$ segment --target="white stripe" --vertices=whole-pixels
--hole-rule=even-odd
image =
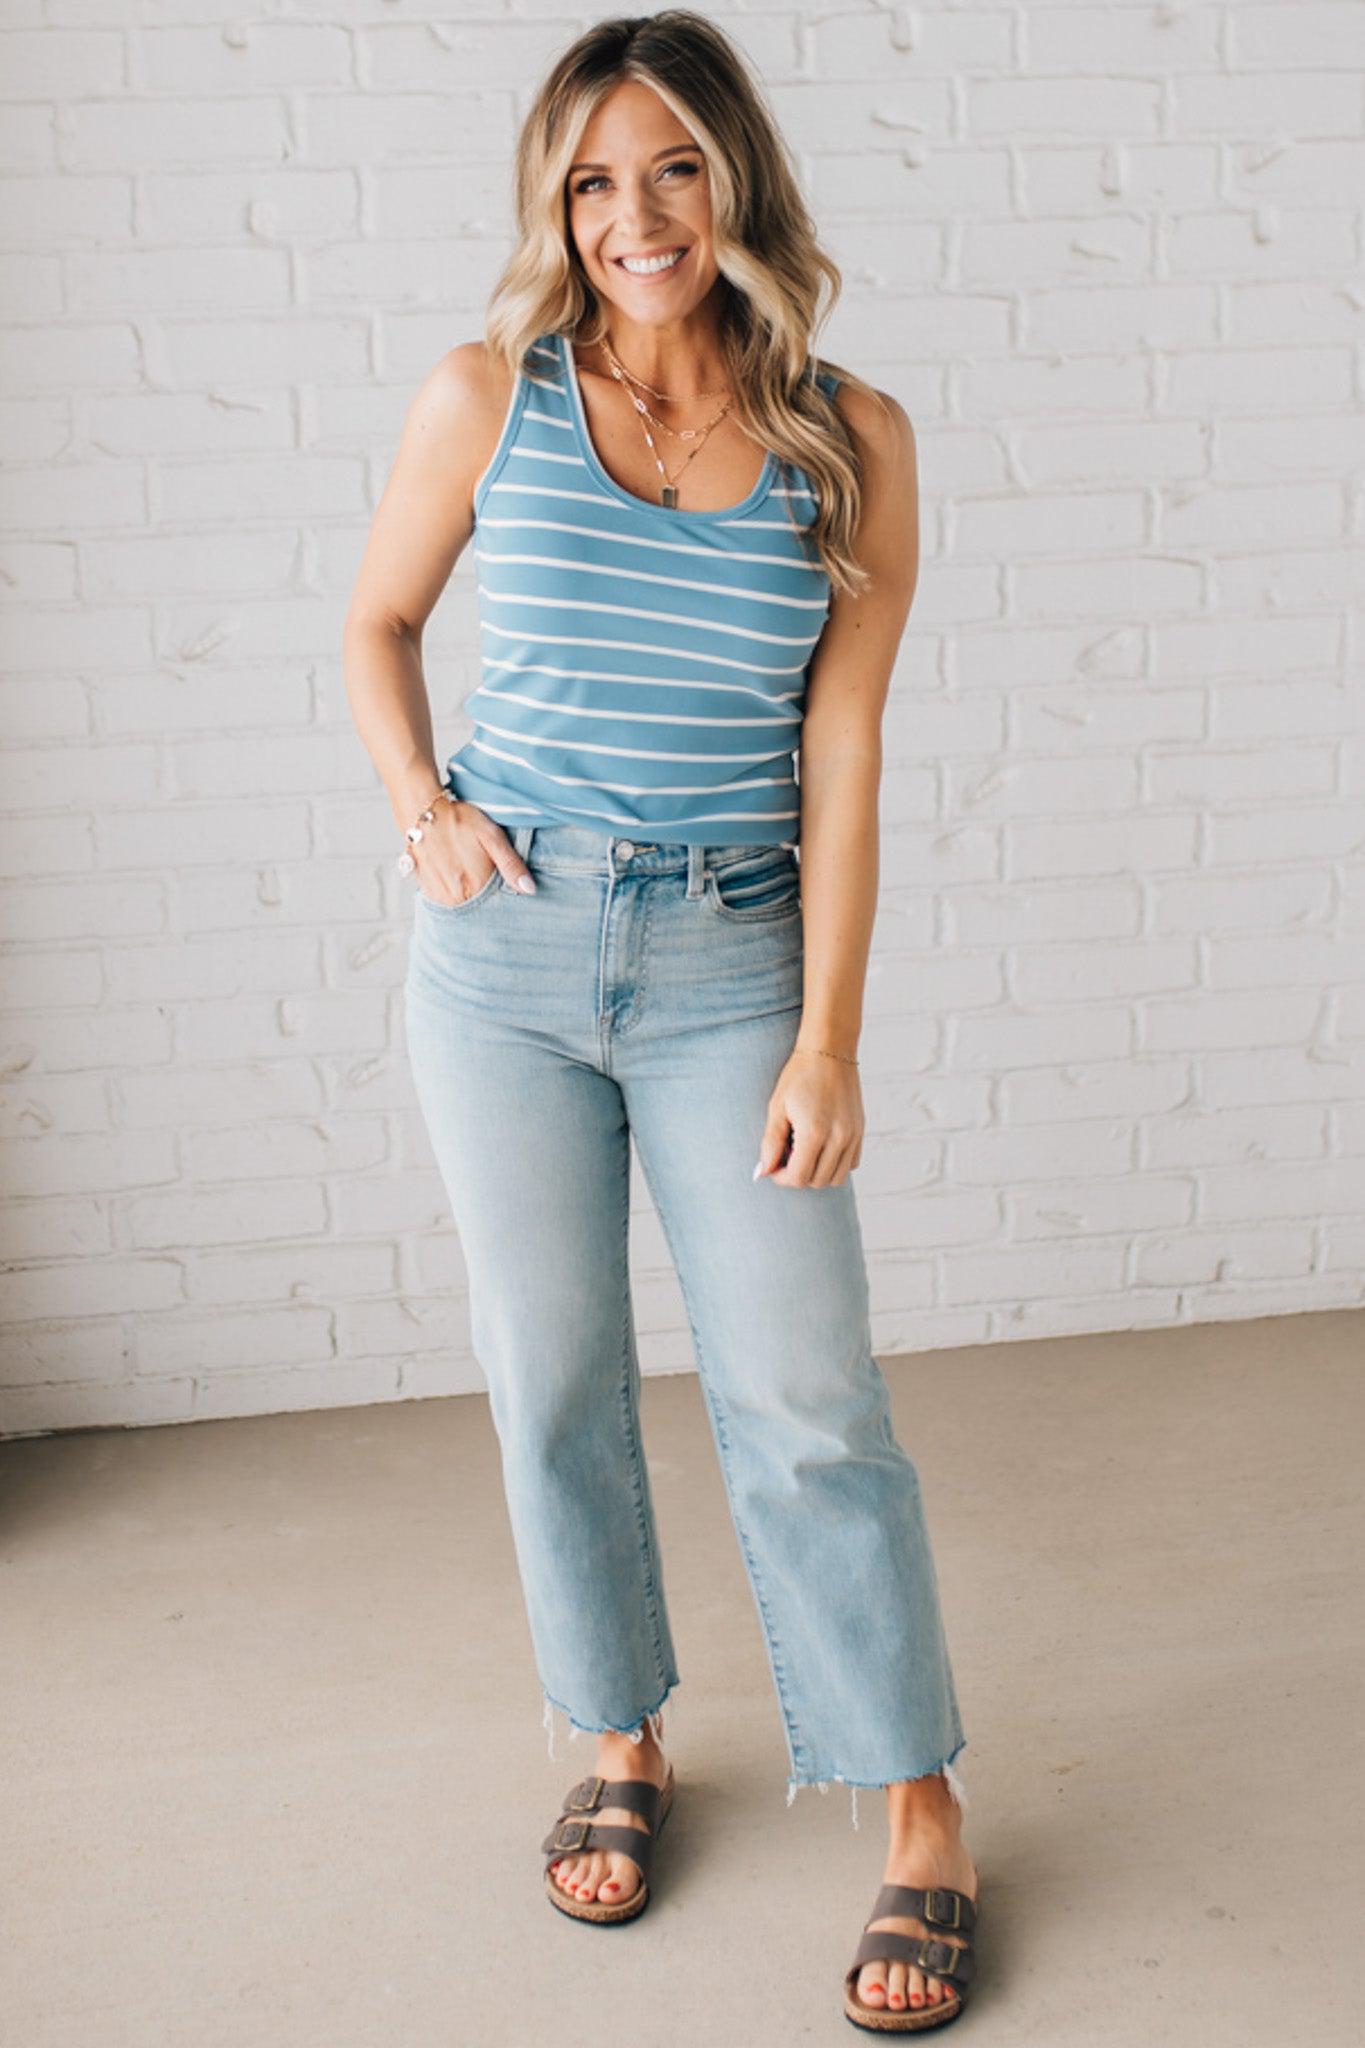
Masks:
[[[464,709],[481,697],[492,702],[522,704],[552,716],[598,719],[614,722],[646,722],[670,725],[693,725],[715,730],[726,730],[765,725],[788,726],[801,723],[799,712],[787,717],[738,717],[716,718],[670,712],[658,713],[616,711],[549,702],[505,689],[491,690],[480,686],[465,701]]]
[[[475,588],[480,597],[493,602],[569,611],[588,611],[595,614],[645,619],[654,624],[675,623],[695,631],[710,632],[782,646],[812,648],[818,636],[804,635],[793,636],[768,633],[739,625],[653,611],[647,608],[608,604],[600,601],[539,597],[523,592],[502,594],[479,582]]]
[[[622,545],[702,556],[709,560],[723,560],[750,563],[765,563],[822,574],[822,565],[794,556],[712,548],[701,545],[664,540],[656,540],[558,521],[522,519],[491,519],[484,515],[478,522],[479,527],[506,530],[544,530],[574,534]],[[539,494],[571,497],[587,495],[546,490]],[[498,484],[493,489],[523,490],[528,487]]]
[[[496,661],[485,656],[483,663],[485,675],[498,670],[516,674],[542,674],[578,681],[610,681],[656,688],[673,688],[690,691],[710,691],[727,694],[739,693],[756,695],[765,703],[794,702],[803,692],[773,692],[736,683],[681,677],[655,677],[623,672],[593,671],[574,668],[557,668],[547,664]]]
[[[602,491],[584,492],[563,489],[538,482],[522,483],[510,480],[498,482],[490,487],[489,495],[494,491],[540,499],[551,497],[592,504],[600,508],[604,503],[617,504],[617,499],[607,499]],[[739,519],[715,521],[716,530],[723,530],[733,527],[740,529],[792,533],[791,521],[784,519],[762,519],[751,514]],[[531,450],[515,451],[524,454],[536,454]],[[564,460],[546,455],[545,460]],[[776,493],[769,491],[769,498]]]
[[[675,659],[681,654],[690,660],[776,676],[803,676],[807,665],[804,661],[793,667],[767,668],[755,660],[743,660],[648,643],[637,643],[582,636],[539,634],[499,627],[484,619],[482,631],[508,640],[557,646],[577,646],[600,647],[626,652],[639,652]]]
[[[556,775],[530,761],[472,738],[468,743],[470,747],[493,758],[512,762],[545,779],[568,786],[583,786],[635,796],[666,795],[670,796],[713,793],[714,784],[648,786],[603,782],[594,777]],[[794,782],[788,777],[758,776],[727,784],[727,788],[794,787]],[[706,756],[647,755],[641,752],[640,758],[674,759],[711,759]],[[577,751],[630,753],[636,750],[592,748],[571,749]],[[511,733],[504,736],[526,743],[523,735]],[[735,757],[761,759],[769,756]],[[561,751],[569,751],[561,745]]]
[[[756,589],[718,584],[712,581],[665,576],[653,571],[633,569],[614,564],[579,561],[568,562],[563,558],[491,552],[475,547],[475,560],[496,565],[505,563],[572,570],[575,575],[595,574],[629,579],[672,588],[702,591],[717,598],[824,611],[826,607],[825,600],[781,596]],[[513,593],[529,602],[562,602],[554,599],[532,599],[525,593]]]
[[[586,469],[581,457],[577,452],[570,454],[561,454],[525,446],[518,443],[513,445],[508,451],[509,459],[532,460],[576,467],[581,470]]]
[[[706,823],[747,822],[766,822],[771,819],[799,817],[799,809],[794,811],[745,812],[738,811],[703,813],[681,818],[643,822],[637,818],[558,801],[557,809],[612,824],[624,825],[634,832],[654,831],[661,837],[670,828]],[[520,814],[549,826],[558,821],[537,807],[505,801],[499,795],[496,811]],[[461,762],[459,770],[478,779],[477,771],[469,769],[467,764]],[[794,848],[795,842],[772,842]]]

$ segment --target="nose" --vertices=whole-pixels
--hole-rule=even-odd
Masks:
[[[624,183],[618,218],[619,224],[626,229],[646,235],[650,227],[664,218],[664,211],[657,197],[655,187],[646,175],[641,181]]]

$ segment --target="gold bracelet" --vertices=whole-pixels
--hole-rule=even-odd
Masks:
[[[816,1053],[822,1056],[832,1057],[843,1062],[857,1066],[859,1062],[856,1058],[818,1048],[793,1047],[793,1052]]]
[[[424,828],[433,822],[435,815],[435,804],[441,796],[452,802],[458,801],[450,785],[443,783],[414,823],[407,828],[403,836],[410,846],[419,843],[424,836]],[[416,866],[415,858],[410,851],[405,850],[395,863],[397,873],[404,876],[413,872]]]

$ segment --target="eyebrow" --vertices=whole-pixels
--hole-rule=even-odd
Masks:
[[[675,145],[658,152],[651,161],[656,162],[665,157],[672,156],[684,151],[700,152],[700,146],[696,144]],[[572,164],[568,176],[583,170],[608,170],[611,166],[600,163],[583,163]]]

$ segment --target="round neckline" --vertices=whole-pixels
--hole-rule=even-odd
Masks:
[[[776,475],[777,459],[771,450],[766,451],[764,464],[754,485],[746,497],[731,506],[711,509],[671,507],[638,496],[618,483],[605,468],[592,441],[573,352],[572,337],[561,331],[557,335],[580,453],[594,479],[616,499],[633,508],[656,513],[672,523],[682,519],[711,521],[733,519],[750,511],[767,496]]]

